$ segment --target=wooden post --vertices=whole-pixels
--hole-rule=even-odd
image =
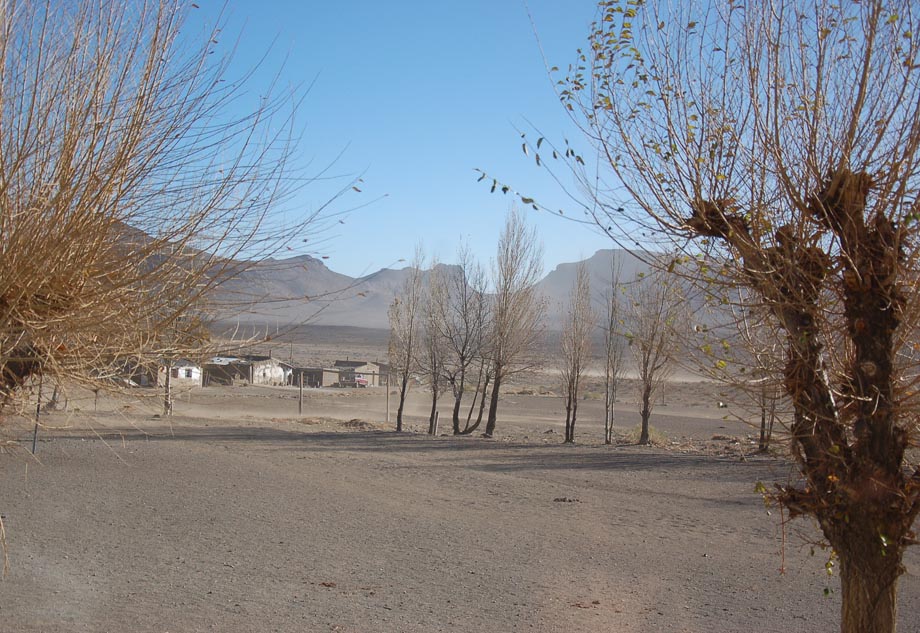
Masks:
[[[298,411],[299,415],[303,415],[303,370],[299,374],[299,404]]]
[[[387,379],[386,394],[386,415],[385,422],[388,424],[390,421],[390,409],[389,402],[390,398],[389,397],[390,393],[389,384],[389,379]]]
[[[32,442],[32,454],[35,455],[37,448],[37,436],[39,428],[39,421],[41,409],[41,403],[43,380],[43,374],[41,374],[39,380],[38,395],[36,409],[36,416]]]
[[[164,417],[168,417],[172,415],[173,409],[171,382],[172,362],[167,360],[165,367],[164,396],[164,406],[163,413]]]

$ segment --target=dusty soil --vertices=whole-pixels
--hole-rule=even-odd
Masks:
[[[767,514],[753,484],[787,479],[792,471],[783,458],[753,455],[753,430],[716,405],[718,388],[685,382],[671,387],[653,422],[665,443],[662,447],[602,446],[597,400],[584,400],[577,446],[562,446],[559,399],[523,393],[506,396],[496,439],[393,433],[385,422],[385,391],[307,390],[301,418],[295,388],[200,389],[179,397],[171,423],[155,417],[156,403],[104,397],[95,408],[91,395],[73,395],[66,411],[47,416],[35,461],[14,446],[0,456],[0,509],[6,529],[9,570],[0,586],[0,632],[390,631],[674,631],[686,632],[831,631],[838,628],[839,582],[824,571],[829,554],[814,545],[819,535],[808,521],[782,525],[779,513]],[[910,551],[901,587],[900,630],[909,631],[920,618],[920,554]],[[417,393],[408,406],[410,430],[426,428],[427,402]],[[6,435],[29,446],[32,422],[10,420]],[[632,402],[622,401],[618,423],[623,429],[637,423]]]

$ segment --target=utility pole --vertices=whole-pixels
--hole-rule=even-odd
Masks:
[[[303,415],[303,370],[299,374],[299,404],[298,411],[299,415]]]

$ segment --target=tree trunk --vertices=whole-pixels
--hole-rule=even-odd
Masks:
[[[432,401],[430,414],[429,419],[429,433],[433,433],[439,395],[437,387],[432,390]]]
[[[460,427],[459,425],[462,394],[461,394],[457,396],[456,395],[455,399],[452,412],[452,427],[454,435],[460,435]]]
[[[649,424],[650,414],[650,410],[651,390],[649,386],[644,386],[642,395],[641,418],[641,429],[639,441],[639,445],[646,445],[650,444]]]
[[[771,401],[768,426],[766,438],[767,442],[767,448],[769,448],[769,445],[772,440],[772,435],[776,418],[776,409],[777,399],[775,395],[774,395]]]
[[[452,412],[452,429],[454,435],[460,435],[460,413],[462,401],[465,390],[465,370],[461,368],[460,373],[459,381],[455,378],[452,384],[454,397],[455,399]]]
[[[485,377],[485,382],[480,393],[478,385],[476,394],[480,394],[479,405],[479,409],[477,419],[475,423],[470,425],[471,416],[476,404],[476,396],[474,396],[473,402],[472,402],[465,429],[460,433],[464,435],[474,432],[481,424],[484,412],[486,399],[488,392],[488,387],[490,380],[488,373]]]
[[[164,392],[164,416],[171,416],[173,411],[173,403],[171,389],[171,378],[172,370],[171,363],[167,363],[165,369]]]
[[[570,427],[570,432],[569,443],[575,443],[575,428],[577,416],[577,388],[576,392],[573,397],[572,410],[571,420]]]
[[[612,401],[610,380],[608,375],[605,382],[605,397],[604,442],[606,446],[612,443],[612,409],[613,405]]]
[[[611,381],[606,385],[605,402],[605,444],[610,446],[613,442],[613,437],[615,414],[616,392],[616,383]]]
[[[477,388],[472,399],[469,410],[467,416],[465,426],[465,430],[469,429],[473,414],[479,401],[480,393],[480,384],[477,384]],[[484,398],[484,391],[483,396]]]
[[[484,435],[487,437],[492,437],[496,426],[497,416],[497,411],[499,399],[499,391],[502,377],[500,368],[497,367],[495,373],[491,396],[486,429]]]
[[[570,439],[571,433],[570,434],[571,421],[571,396],[569,393],[566,397],[565,410],[566,410],[565,425],[565,430],[564,443],[568,443],[572,440]]]
[[[408,376],[407,374],[402,377],[400,388],[400,396],[397,414],[397,419],[396,432],[403,432],[403,415],[404,407],[408,386]]]
[[[874,531],[863,538],[854,538],[849,544],[867,542],[868,547],[855,551],[840,551],[840,573],[842,592],[841,633],[895,633],[897,620],[897,589],[899,577],[903,571],[901,560],[903,547],[893,543],[886,547],[881,544],[878,533]]]
[[[775,421],[776,411],[776,398],[775,393],[768,395],[765,388],[762,393],[761,406],[761,424],[759,444],[759,452],[767,452],[772,438],[772,434]]]

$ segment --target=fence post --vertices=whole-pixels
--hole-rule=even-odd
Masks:
[[[37,448],[37,438],[39,427],[39,421],[41,410],[41,404],[43,381],[43,374],[41,374],[39,378],[38,397],[37,399],[35,424],[33,432],[32,445],[32,454],[35,455]]]

